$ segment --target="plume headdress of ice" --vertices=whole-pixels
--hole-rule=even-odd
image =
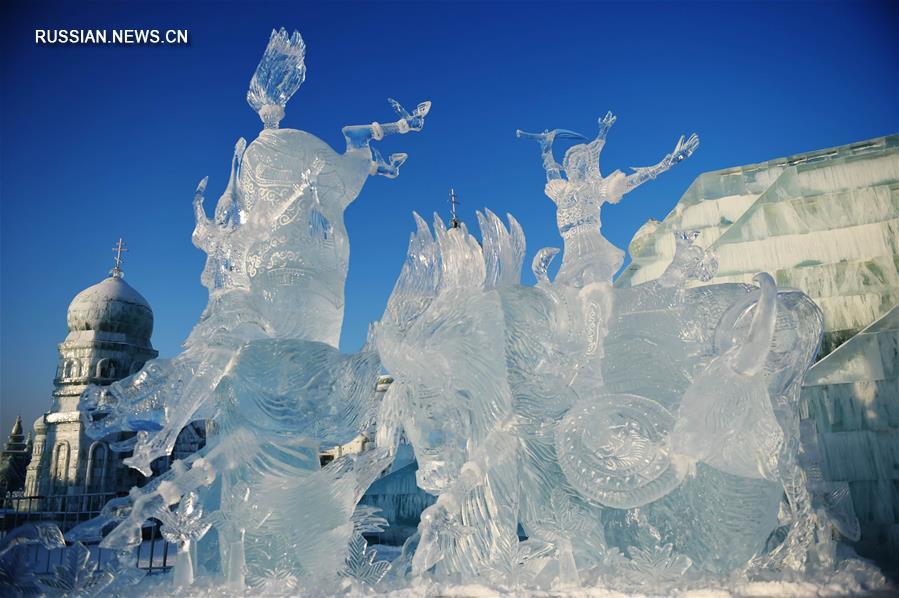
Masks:
[[[287,102],[305,81],[306,71],[305,60],[306,46],[299,32],[295,31],[290,36],[285,29],[273,30],[263,57],[252,77],[247,95],[247,101],[260,116],[266,128],[278,128],[280,122],[284,117],[284,109]]]

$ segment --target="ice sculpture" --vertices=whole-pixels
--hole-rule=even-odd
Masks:
[[[266,126],[254,142],[237,141],[228,184],[210,220],[203,207],[206,178],[199,185],[195,199],[196,223],[193,242],[209,256],[201,279],[210,292],[207,307],[177,358],[148,363],[141,373],[105,388],[91,388],[82,399],[90,433],[98,438],[119,430],[137,432],[131,441],[116,447],[133,451],[126,463],[148,475],[154,459],[170,454],[178,433],[189,423],[202,418],[210,431],[206,448],[142,488],[133,490],[128,500],[112,502],[99,519],[74,530],[69,539],[96,536],[104,524],[118,524],[102,541],[104,547],[125,548],[140,543],[140,526],[151,517],[163,522],[163,535],[181,546],[174,581],[182,586],[193,583],[192,545],[211,528],[215,530],[198,558],[235,588],[301,579],[309,587],[324,588],[337,583],[351,541],[356,547],[353,516],[359,497],[387,464],[387,452],[377,449],[322,470],[319,463],[319,446],[346,444],[375,419],[375,383],[380,365],[377,354],[368,346],[356,355],[342,355],[336,348],[342,323],[349,248],[343,213],[371,174],[394,177],[407,155],[394,153],[386,161],[370,144],[388,135],[421,131],[431,103],[423,101],[411,114],[393,99],[389,101],[399,117],[395,122],[344,127],[347,151],[340,155],[309,132],[278,128],[287,102],[305,79],[305,46],[298,32],[289,37],[286,30],[274,31],[246,96]]]
[[[106,558],[101,571],[96,559],[91,557],[90,550],[78,541],[67,548],[62,533],[56,524],[47,522],[26,524],[9,532],[0,541],[0,588],[5,596],[58,595],[98,595],[114,587],[120,589],[136,584],[145,576],[146,572],[132,566],[131,553],[118,553]],[[42,553],[29,551],[32,547],[45,549],[46,553],[46,563],[49,567],[51,560],[51,551],[60,552],[58,564],[54,565],[49,573],[40,574],[34,570],[33,558]]]
[[[57,549],[65,546],[63,536],[57,525],[46,523],[25,524],[7,533],[0,541],[0,587],[5,594],[16,595],[34,594],[37,589],[37,578],[26,554],[26,549],[33,545],[41,546],[48,550]]]
[[[233,592],[329,594],[436,584],[478,583],[505,590],[563,589],[597,585],[662,592],[689,585],[834,567],[833,526],[850,536],[857,527],[843,488],[829,486],[816,475],[816,449],[801,441],[797,407],[799,384],[821,341],[821,312],[803,293],[777,288],[770,274],[758,273],[754,284],[696,285],[712,278],[718,264],[688,230],[676,233],[676,253],[661,278],[623,290],[611,285],[624,255],[600,233],[600,208],[693,154],[698,137],[680,138],[673,151],[653,166],[602,176],[598,160],[615,117],[606,113],[593,141],[566,129],[517,135],[538,141],[565,251],[555,278],[548,271],[558,248],[539,249],[531,264],[537,285],[519,284],[526,249],[524,232],[512,216],[506,224],[489,210],[479,213],[480,243],[461,224],[448,228],[435,216],[433,230],[418,216],[406,260],[384,314],[361,351],[349,356],[337,351],[349,250],[342,214],[371,174],[395,177],[405,154],[381,158],[370,142],[421,129],[429,102],[409,113],[393,100],[397,122],[345,127],[347,151],[341,156],[308,132],[279,128],[286,103],[305,78],[303,41],[274,31],[247,97],[266,127],[255,141],[236,143],[229,182],[210,220],[203,207],[206,179],[197,189],[195,244],[209,256],[201,279],[209,290],[209,304],[178,357],[151,362],[138,374],[104,389],[90,389],[82,399],[89,432],[98,437],[125,430],[136,434],[116,448],[133,451],[128,464],[148,474],[153,460],[169,454],[180,430],[193,420],[207,421],[208,446],[147,484],[106,505],[100,517],[74,528],[66,538],[124,550],[141,542],[140,526],[153,517],[180,553],[168,587],[224,584]],[[380,560],[363,537],[387,524],[373,508],[357,505],[366,488],[388,467],[403,433],[415,449],[420,487],[438,496],[393,564]],[[109,580],[89,567],[78,543],[56,576],[35,584],[80,593]],[[319,446],[342,444],[376,424],[375,448],[319,465]],[[383,366],[396,378],[381,402],[376,399],[374,380]],[[552,151],[557,139],[577,140],[559,165]]]
[[[654,166],[634,168],[634,174],[626,175],[618,170],[606,177],[601,176],[599,165],[600,154],[605,145],[608,132],[617,118],[609,111],[599,122],[598,136],[588,143],[574,145],[565,154],[562,165],[556,162],[552,149],[555,138],[572,138],[587,141],[584,137],[571,131],[558,129],[537,134],[516,131],[518,136],[539,141],[547,181],[545,192],[557,205],[557,224],[565,245],[562,264],[555,280],[555,284],[582,287],[591,282],[610,282],[622,264],[624,253],[606,240],[600,233],[600,208],[605,203],[618,203],[627,192],[662,173],[678,162],[690,156],[698,145],[700,139],[694,134],[688,139],[680,138],[674,150]]]
[[[715,258],[694,244],[695,233],[678,233],[676,254],[667,271],[657,280],[623,290],[610,286],[624,254],[600,235],[600,208],[692,154],[699,142],[695,135],[678,141],[673,152],[655,166],[601,176],[598,159],[614,117],[609,113],[599,121],[599,134],[591,141],[566,129],[517,135],[539,141],[547,177],[546,193],[555,202],[565,255],[553,282],[546,271],[558,249],[541,249],[532,262],[537,287],[519,285],[525,235],[510,215],[508,228],[490,211],[478,215],[483,243],[479,244],[464,226],[447,229],[437,216],[432,231],[418,215],[408,257],[375,335],[383,363],[396,379],[387,394],[380,440],[389,441],[391,426],[404,429],[419,459],[418,484],[440,497],[422,516],[416,548],[407,565],[413,574],[440,580],[484,581],[505,588],[562,588],[596,584],[661,587],[740,572],[802,568],[831,545],[827,533],[820,533],[797,456],[799,444],[798,395],[801,378],[815,355],[821,336],[821,311],[801,292],[777,289],[770,275],[760,272],[753,285],[689,286],[690,279],[709,280],[717,267]],[[564,138],[584,141],[567,150],[562,166],[553,158],[553,141]]]

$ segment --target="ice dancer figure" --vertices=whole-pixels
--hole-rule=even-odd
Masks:
[[[595,140],[575,145],[566,152],[561,165],[556,161],[552,150],[553,142],[558,138],[587,140],[583,135],[560,128],[535,134],[518,130],[517,135],[522,138],[533,139],[539,142],[547,181],[545,192],[557,205],[557,225],[564,242],[564,255],[555,283],[580,288],[594,282],[609,282],[622,264],[624,253],[600,235],[600,210],[604,203],[618,203],[624,195],[645,182],[653,179],[693,153],[700,143],[696,134],[678,140],[674,150],[653,166],[633,168],[634,172],[628,176],[618,169],[605,177],[601,174],[599,160],[608,132],[617,118],[610,112],[599,120],[599,130]]]

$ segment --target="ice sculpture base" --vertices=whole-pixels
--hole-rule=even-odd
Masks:
[[[857,557],[849,547],[841,546],[838,551],[842,559],[833,572],[813,574],[786,574],[779,578],[747,580],[735,575],[734,579],[717,581],[705,580],[687,581],[671,585],[646,583],[620,586],[610,584],[557,589],[513,590],[508,587],[484,584],[450,584],[421,580],[397,587],[389,584],[368,590],[386,598],[417,598],[421,596],[451,596],[482,597],[507,596],[511,590],[517,596],[589,597],[598,598],[638,598],[664,595],[688,598],[745,596],[843,596],[893,592],[895,588],[872,563]],[[246,596],[260,596],[259,588],[235,588],[205,577],[190,588],[190,595],[197,597]],[[155,596],[172,593],[173,573],[149,576],[129,593],[133,596]],[[312,595],[331,595],[334,589],[297,587],[287,583],[283,588],[266,591],[265,596]],[[376,559],[390,560],[397,555],[397,546],[378,552]],[[360,592],[348,583],[344,589],[351,595]]]

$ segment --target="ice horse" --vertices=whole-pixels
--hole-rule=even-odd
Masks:
[[[625,290],[611,285],[624,255],[600,234],[600,209],[691,155],[698,145],[697,136],[683,137],[657,165],[602,176],[598,160],[614,118],[610,113],[599,120],[599,134],[591,140],[565,129],[518,136],[539,141],[547,182],[545,192],[555,202],[565,255],[553,281],[547,269],[558,249],[538,250],[532,265],[537,286],[519,284],[526,243],[522,229],[510,215],[508,227],[490,211],[480,214],[481,243],[464,226],[447,228],[437,216],[432,231],[418,215],[406,261],[375,335],[382,362],[396,379],[384,399],[387,416],[380,420],[381,446],[389,446],[392,429],[402,429],[416,451],[419,485],[437,496],[393,571],[442,583],[482,583],[505,589],[550,589],[604,584],[623,589],[664,587],[833,564],[828,516],[814,507],[800,459],[798,400],[801,380],[817,351],[822,332],[822,313],[803,292],[777,288],[771,275],[759,272],[752,284],[696,285],[709,280],[718,268],[715,257],[696,245],[694,232],[679,232],[674,260],[659,279]],[[553,155],[553,141],[564,138],[579,140],[558,164]]]
[[[375,385],[381,362],[369,344],[356,354],[345,355],[336,350],[342,324],[349,249],[343,215],[371,174],[394,178],[407,155],[395,153],[385,160],[371,144],[386,136],[421,131],[431,103],[423,101],[411,113],[391,99],[397,121],[345,127],[346,153],[339,154],[309,132],[279,127],[286,103],[305,80],[305,46],[298,32],[273,31],[264,55],[251,80],[247,99],[265,125],[253,143],[237,140],[227,186],[209,219],[203,206],[206,178],[196,190],[194,244],[208,255],[201,282],[209,289],[209,303],[177,358],[149,362],[140,373],[105,388],[91,388],[81,400],[90,434],[99,438],[120,430],[135,432],[132,439],[116,448],[133,451],[126,463],[149,476],[153,461],[170,453],[180,431],[192,421],[205,420],[208,432],[207,447],[123,499],[109,504],[100,519],[70,535],[95,533],[112,522],[117,526],[103,538],[102,547],[125,548],[140,543],[140,526],[151,517],[164,523],[163,533],[183,548],[175,578],[183,586],[192,582],[197,541],[212,527],[199,558],[204,570],[235,587],[330,588],[346,565],[348,550],[366,554],[360,531],[378,523],[369,512],[355,510],[360,496],[386,465],[387,452],[374,450],[321,469],[318,447],[348,443],[375,420],[377,405]],[[372,568],[383,576],[384,566]]]

